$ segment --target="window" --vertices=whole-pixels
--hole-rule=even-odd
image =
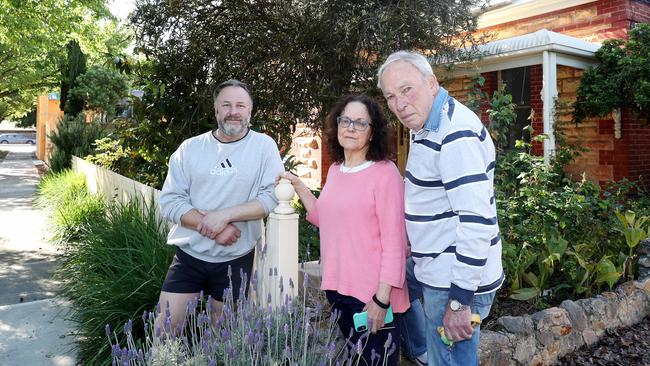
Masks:
[[[508,149],[513,148],[516,140],[522,140],[530,142],[530,134],[523,129],[531,123],[528,119],[531,112],[531,98],[530,75],[530,66],[503,70],[500,71],[499,80],[505,84],[506,93],[511,94],[513,102],[516,106],[515,110],[517,115],[516,120],[511,127],[509,140]]]

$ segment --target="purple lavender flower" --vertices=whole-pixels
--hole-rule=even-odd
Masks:
[[[292,279],[293,278],[289,278],[289,285],[290,289],[292,289],[293,291],[294,287],[294,283]]]
[[[292,355],[291,348],[289,346],[285,346],[285,347],[283,351],[283,359],[291,359],[291,353]]]
[[[273,270],[273,274],[274,276],[278,276],[278,272],[277,267],[274,267]]]
[[[131,319],[129,319],[127,323],[124,325],[123,330],[124,333],[127,334],[131,333],[133,325],[133,323]]]
[[[142,318],[143,323],[146,323],[148,315],[148,313],[146,309],[143,311]]]
[[[279,285],[280,293],[282,294],[284,291],[283,279],[281,275],[279,281]]]
[[[390,332],[387,337],[386,341],[384,345],[384,348],[389,348],[390,346],[393,342],[392,338],[392,334]]]
[[[251,282],[252,288],[256,289],[257,287],[258,281],[257,270],[255,270],[252,275],[251,280]]]
[[[253,332],[249,330],[246,335],[244,340],[247,345],[249,346],[253,346],[255,340],[254,338],[254,334]]]
[[[171,316],[167,316],[165,322],[165,331],[168,333],[172,332],[171,331]]]
[[[110,328],[109,324],[106,324],[105,327],[105,331],[106,335],[109,339],[110,342],[110,334],[111,336]]]
[[[226,329],[223,329],[221,332],[221,338],[225,341],[226,341],[230,340],[231,334],[229,333],[231,332]]]
[[[362,355],[364,346],[362,342],[361,338],[357,341],[356,346],[356,352],[358,356],[360,356]]]
[[[387,356],[389,356],[393,354],[396,350],[396,344],[397,343],[393,342],[392,341],[391,346],[388,351]]]
[[[336,350],[336,346],[335,342],[331,342],[327,347],[326,354],[327,359],[330,360],[334,357]]]

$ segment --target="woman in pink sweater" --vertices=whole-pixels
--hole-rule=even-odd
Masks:
[[[365,345],[363,355],[367,364],[384,364],[383,358],[388,355],[387,365],[397,365],[399,358],[399,329],[392,324],[383,324],[389,304],[397,317],[409,308],[408,290],[405,285],[405,259],[407,248],[404,219],[403,180],[396,166],[388,158],[387,122],[379,104],[367,96],[353,95],[342,98],[333,108],[326,119],[325,131],[328,143],[327,147],[334,164],[330,167],[325,185],[318,199],[311,192],[300,179],[289,173],[282,173],[281,177],[290,180],[308,212],[307,220],[320,228],[322,277],[321,288],[325,291],[332,308],[341,312],[338,323],[344,337],[350,337],[350,345],[355,345],[364,332],[356,332],[353,327],[353,314],[367,310],[370,334],[360,342]]]

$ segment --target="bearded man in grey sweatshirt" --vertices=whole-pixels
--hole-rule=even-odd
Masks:
[[[185,140],[170,158],[168,173],[159,198],[160,207],[164,216],[174,223],[168,237],[168,244],[177,245],[177,251],[171,264],[162,288],[159,302],[162,309],[157,320],[159,326],[167,320],[163,318],[168,305],[172,327],[183,322],[188,301],[193,300],[201,291],[212,296],[212,307],[217,314],[221,309],[224,290],[232,283],[234,299],[238,298],[240,286],[246,289],[249,282],[242,283],[241,271],[250,278],[253,262],[255,245],[262,237],[262,220],[278,204],[274,194],[274,178],[284,170],[276,143],[269,136],[250,130],[250,122],[253,105],[251,94],[246,84],[236,80],[229,80],[217,86],[213,93],[214,106],[218,128],[200,135]]]

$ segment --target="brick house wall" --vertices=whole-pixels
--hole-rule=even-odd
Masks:
[[[535,32],[544,28],[549,30],[596,43],[601,42],[606,39],[617,38],[627,38],[628,30],[632,22],[643,23],[650,23],[650,7],[642,1],[632,0],[603,0],[594,2],[539,15],[524,19],[520,19],[481,29],[481,30],[495,35],[495,39],[502,39]]]
[[[322,181],[326,174],[322,174],[322,164],[326,162],[326,156],[323,152],[322,138],[320,132],[309,128],[303,125],[297,125],[292,138],[292,143],[289,154],[294,155],[297,163],[296,172],[299,177],[303,180],[308,187],[313,188],[321,187],[324,182]]]
[[[618,180],[626,176],[635,179],[641,175],[647,189],[650,188],[650,124],[645,120],[630,110],[623,110],[621,123],[622,131],[622,140],[615,140],[615,150],[627,148],[627,160],[617,160],[617,156],[614,154],[614,179]]]
[[[575,101],[576,93],[583,71],[575,68],[559,65],[557,71],[558,105],[566,106],[556,115],[558,124],[564,124],[564,131],[569,142],[578,142],[587,149],[565,170],[576,179],[581,179],[583,172],[588,179],[603,185],[611,181],[626,178],[635,179],[641,176],[645,177],[646,184],[650,184],[650,126],[641,118],[628,110],[622,112],[622,139],[614,139],[614,122],[611,116],[587,119],[577,126],[571,123],[571,104]],[[542,117],[543,103],[541,98],[542,82],[542,65],[531,65],[530,69],[531,87],[531,107],[535,111],[533,123],[534,135],[543,133],[543,124]],[[452,96],[462,102],[466,102],[473,86],[471,77],[463,77],[446,81],[441,83]],[[482,89],[490,98],[498,86],[498,71],[480,74],[486,79]],[[489,121],[486,111],[489,107],[484,103],[480,118],[487,127]],[[533,143],[533,154],[543,155],[543,144]]]

